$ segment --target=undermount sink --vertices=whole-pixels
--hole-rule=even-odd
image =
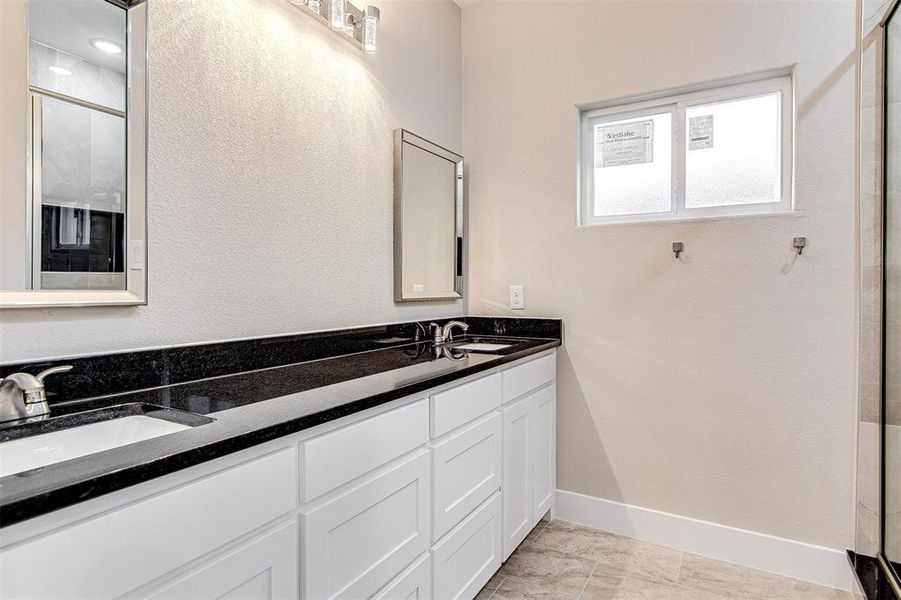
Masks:
[[[151,415],[155,413],[168,418],[141,414],[148,407],[139,405],[124,405],[116,407],[61,417],[11,428],[0,432],[0,454],[0,478],[23,472],[170,434],[182,431],[213,420],[208,417],[186,413],[178,416],[178,411],[167,410],[149,411]],[[76,424],[72,422],[77,419],[81,423],[87,420],[88,424]]]
[[[500,350],[511,347],[511,344],[474,343],[469,343],[458,346],[455,346],[455,349],[460,350],[491,352]]]

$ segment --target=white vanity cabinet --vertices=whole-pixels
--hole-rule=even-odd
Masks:
[[[369,597],[389,583],[399,573],[428,549],[429,523],[429,467],[428,454],[424,449],[404,462],[315,508],[302,516],[303,556],[300,576],[303,599],[356,599]]]
[[[452,600],[473,598],[554,501],[555,353],[551,351],[413,397],[402,399],[39,517],[0,530],[0,597],[7,599],[123,598],[186,599],[305,599]],[[44,575],[35,577],[35,564]]]
[[[150,593],[151,600],[178,600],[208,598],[220,600],[272,600],[298,597],[297,563],[298,547],[298,532],[296,520],[276,528],[235,549],[215,558],[206,565],[181,577],[175,577],[172,584]],[[136,593],[133,597],[146,597]]]
[[[503,372],[503,462],[504,466],[503,487],[503,560],[507,559],[555,502],[555,472],[556,420],[555,355],[551,354]]]
[[[249,534],[264,530],[274,521],[288,516],[296,504],[296,449],[281,445],[267,445],[262,454],[247,458],[232,456],[214,462],[191,474],[197,479],[185,481],[184,474],[169,476],[163,481],[142,483],[139,498],[132,489],[99,498],[93,501],[22,523],[12,531],[0,530],[0,599],[112,598],[121,596],[161,578],[170,583],[172,572],[205,557],[228,552]],[[45,530],[32,537],[22,530],[32,529]],[[35,573],[35,565],[40,565],[40,573]],[[245,462],[236,464],[236,459],[244,458]]]

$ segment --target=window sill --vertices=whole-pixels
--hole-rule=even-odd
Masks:
[[[627,217],[614,220],[591,223],[577,223],[576,229],[589,229],[601,227],[640,226],[663,226],[673,224],[685,224],[754,219],[786,218],[793,219],[807,217],[806,211],[800,210],[785,211],[751,213],[739,214],[715,215],[669,218],[653,218],[635,219]]]

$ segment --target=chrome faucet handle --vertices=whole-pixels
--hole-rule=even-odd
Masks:
[[[36,376],[26,373],[13,373],[0,381],[0,422],[35,417],[47,417],[50,413],[50,408],[47,400],[43,380],[50,375],[70,371],[73,367],[68,365],[51,368],[41,372]]]
[[[67,372],[71,371],[74,367],[71,365],[60,365],[62,366],[53,367],[49,369],[45,370],[41,372],[37,375],[35,377],[39,382],[43,382],[44,379],[49,376],[55,374]]]

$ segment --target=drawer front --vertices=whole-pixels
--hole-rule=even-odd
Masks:
[[[182,577],[156,593],[135,595],[134,597],[148,597],[154,600],[176,600],[210,598],[221,600],[239,600],[251,598],[255,600],[271,600],[296,598],[298,579],[298,530],[296,521],[292,521],[237,548],[214,559],[208,564]]]
[[[510,369],[503,372],[503,402],[506,403],[516,399],[534,390],[555,380],[556,366],[556,357],[554,353]]]
[[[433,506],[432,540],[438,540],[501,487],[501,413],[495,413],[467,427],[457,434],[432,448]]]
[[[368,598],[385,586],[407,566],[428,549],[429,527],[429,452],[423,451],[374,479],[363,483],[301,517],[303,523],[302,576],[303,598],[311,600]]]
[[[301,502],[310,501],[383,465],[427,443],[429,438],[429,426],[428,401],[422,401],[398,408],[301,443]]]
[[[207,553],[295,508],[296,504],[296,449],[290,447],[139,502],[0,552],[0,598],[98,598],[115,597],[148,583],[174,569]],[[35,564],[51,576],[34,577]]]
[[[501,566],[501,501],[500,494],[496,494],[467,518],[433,549],[433,598],[444,600],[461,599],[469,600],[473,598]]]
[[[431,576],[431,554],[427,553],[419,559],[373,597],[372,600],[430,600],[432,583]]]
[[[501,400],[501,376],[499,373],[482,378],[438,394],[431,397],[432,418],[431,431],[432,437],[439,437],[459,427],[500,406]]]

